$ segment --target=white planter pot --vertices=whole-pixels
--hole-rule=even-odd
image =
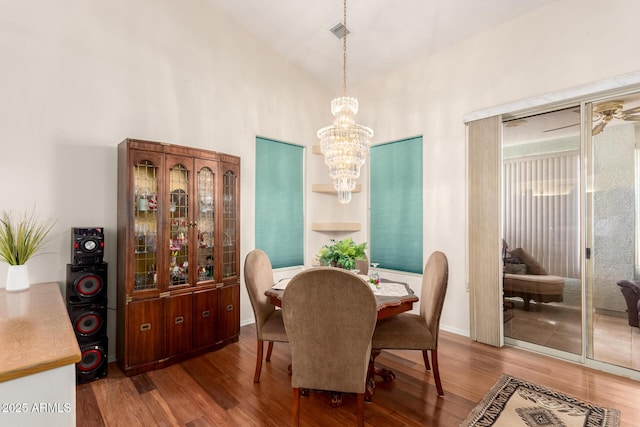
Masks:
[[[26,265],[10,265],[8,268],[7,280],[6,285],[6,290],[9,292],[13,292],[22,291],[28,289],[30,285],[29,280],[28,273],[28,269]]]

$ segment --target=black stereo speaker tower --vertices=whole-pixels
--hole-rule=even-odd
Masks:
[[[66,297],[67,309],[81,352],[81,361],[76,364],[76,383],[81,384],[107,376],[108,355],[107,314],[108,307],[107,290],[108,263],[103,262],[104,246],[104,240],[103,227],[73,227],[71,231],[71,263],[67,264]]]

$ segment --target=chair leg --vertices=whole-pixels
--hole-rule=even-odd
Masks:
[[[422,350],[422,352],[425,368],[428,371],[432,370],[431,369],[428,357],[428,350]]]
[[[365,397],[364,393],[358,393],[357,396],[357,425],[360,427],[364,427],[364,419],[365,419],[364,415],[365,401]]]
[[[434,378],[436,385],[437,391],[439,396],[443,396],[444,394],[440,378],[437,357],[437,349],[432,349],[434,350],[430,350],[433,367],[433,372]]]
[[[267,363],[268,362],[270,362],[272,352],[274,343],[272,342],[274,341],[269,341],[266,358]]]
[[[257,340],[257,353],[256,366],[253,383],[259,383],[261,371],[263,355],[263,341],[261,340]]]
[[[293,388],[292,414],[291,423],[292,426],[297,427],[299,426],[300,402],[300,388]]]

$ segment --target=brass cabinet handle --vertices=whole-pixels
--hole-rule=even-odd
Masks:
[[[180,324],[184,323],[184,317],[182,316],[177,316],[174,320],[174,324]]]
[[[210,311],[208,310],[206,310],[202,312],[202,317],[205,318],[210,317]]]
[[[140,325],[139,329],[141,332],[150,331],[151,329],[151,323],[144,323]]]

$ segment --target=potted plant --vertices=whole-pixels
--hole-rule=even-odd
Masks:
[[[316,257],[321,265],[328,265],[343,268],[349,270],[354,269],[358,260],[365,260],[367,259],[365,251],[366,247],[366,242],[356,244],[350,237],[339,241],[331,238],[331,244],[323,246]]]
[[[0,220],[0,258],[9,264],[6,287],[7,291],[19,291],[29,288],[28,270],[25,264],[29,259],[40,251],[45,243],[45,239],[52,228],[55,222],[50,220],[40,221],[34,213],[17,215],[3,210]]]

